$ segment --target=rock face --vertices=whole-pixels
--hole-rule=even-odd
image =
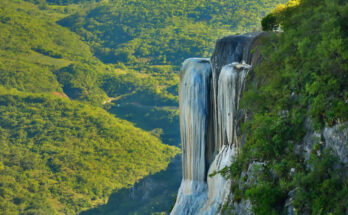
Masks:
[[[242,144],[242,135],[240,131],[240,123],[245,120],[245,115],[239,107],[239,102],[246,84],[247,76],[252,68],[253,63],[257,62],[258,54],[251,54],[250,50],[261,35],[257,33],[226,37],[218,40],[211,60],[194,58],[186,60],[183,64],[181,72],[180,93],[180,125],[182,148],[183,177],[176,203],[171,213],[173,215],[203,215],[218,214],[221,206],[227,199],[230,194],[230,182],[225,180],[220,174],[212,174],[228,166],[229,166],[237,154],[238,149]]]
[[[332,127],[325,127],[322,132],[322,137],[323,135],[326,145],[325,143],[325,148],[331,148],[336,155],[339,159],[339,161],[343,163],[346,166],[348,166],[348,122],[340,124],[339,124]]]
[[[320,131],[316,131],[312,128],[310,119],[306,119],[306,124],[305,126],[306,130],[306,134],[301,145],[297,145],[295,153],[299,154],[304,157],[305,161],[309,160],[310,155],[312,152],[314,144],[319,143],[321,146],[322,150],[327,149],[331,149],[334,155],[338,158],[339,162],[348,167],[348,122],[337,124],[332,127],[326,127]]]
[[[316,131],[312,128],[310,119],[306,119],[305,127],[306,129],[306,134],[303,139],[302,143],[300,145],[296,145],[295,149],[295,153],[300,155],[305,161],[308,168],[312,168],[311,167],[308,161],[314,149],[314,144],[319,144],[321,147],[321,151],[328,149],[332,150],[333,154],[338,158],[338,164],[342,164],[348,170],[348,122],[337,124],[332,127],[326,127],[320,131]],[[308,215],[308,213],[300,213],[296,211],[292,204],[294,196],[295,190],[293,190],[288,193],[288,198],[285,204],[287,215],[296,215],[294,214]],[[344,177],[348,176],[347,170]],[[319,155],[317,151],[318,156]]]
[[[232,163],[238,153],[239,149],[243,144],[243,134],[240,129],[241,123],[247,120],[247,114],[238,106],[249,76],[252,72],[253,67],[261,61],[260,52],[256,48],[261,38],[268,35],[262,32],[242,35],[225,37],[217,41],[215,49],[211,59],[192,58],[185,61],[182,66],[180,88],[180,133],[181,131],[183,176],[176,203],[170,215],[209,215],[222,214],[221,207],[227,200],[232,213],[238,215],[253,215],[252,206],[249,200],[232,201],[235,195],[231,191],[231,183],[219,174],[215,174]],[[311,126],[310,119],[307,119],[306,124],[307,131],[302,144],[295,146],[295,153],[301,156],[306,162],[309,158],[315,144],[320,144],[323,149],[330,148],[344,166],[348,166],[348,122],[332,127],[327,127],[316,133]],[[242,181],[249,185],[258,183],[258,171],[264,167],[265,163],[255,162],[249,164],[248,170],[243,171],[238,186],[244,186]],[[295,191],[293,189],[284,205],[287,215],[297,214],[292,204]],[[290,170],[295,172],[294,168]]]
[[[212,151],[212,157],[221,150],[222,146],[227,144],[225,137],[223,133],[224,128],[222,128],[221,119],[220,121],[218,117],[226,113],[219,113],[222,111],[218,109],[218,104],[224,101],[218,101],[218,97],[220,94],[220,98],[225,93],[230,90],[237,90],[240,94],[244,86],[233,86],[230,84],[231,89],[223,88],[222,90],[222,86],[219,86],[219,82],[223,84],[223,80],[225,75],[224,73],[220,81],[220,74],[223,70],[226,74],[229,67],[230,69],[233,64],[237,71],[243,68],[250,70],[250,66],[247,69],[245,63],[250,65],[255,62],[257,61],[255,55],[252,55],[251,50],[256,42],[263,34],[257,33],[253,33],[249,34],[230,36],[223,38],[217,41],[215,49],[213,54],[211,58],[212,72],[211,88],[210,93],[211,98],[210,100],[211,104],[212,118],[212,129],[211,134],[212,136],[210,140],[212,143],[214,149]],[[238,116],[239,114],[234,110],[234,116]],[[234,118],[236,124],[238,123],[238,119]],[[237,99],[236,104],[239,103],[239,98],[235,98]],[[219,89],[224,91],[219,94]],[[233,110],[227,110],[231,113]],[[237,117],[240,119],[241,117]]]
[[[181,79],[179,96],[180,104],[180,127],[182,147],[182,163],[183,179],[180,187],[176,204],[172,211],[172,214],[193,214],[201,208],[203,203],[206,199],[207,184],[205,184],[207,168],[205,157],[205,150],[207,143],[207,133],[209,113],[209,94],[211,70],[209,59],[200,59],[194,58],[186,60],[183,64],[181,75],[180,74]]]

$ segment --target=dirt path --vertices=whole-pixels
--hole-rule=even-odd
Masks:
[[[137,92],[134,91],[133,92],[124,94],[117,97],[109,97],[107,100],[103,101],[102,105],[103,104],[104,105],[112,102],[113,101],[118,100],[122,98],[133,94]]]

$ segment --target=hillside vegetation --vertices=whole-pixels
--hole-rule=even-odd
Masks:
[[[159,139],[125,121],[117,119],[101,109],[62,99],[52,96],[20,93],[16,91],[6,91],[2,87],[0,97],[0,128],[1,132],[0,173],[1,182],[0,209],[7,214],[11,214],[15,212],[25,212],[25,214],[51,214],[59,212],[64,214],[76,212],[83,208],[87,208],[107,198],[113,190],[131,185],[143,176],[154,173],[165,168],[170,160],[177,152],[174,148],[162,145]]]
[[[69,80],[71,87],[80,92],[73,98],[95,102],[100,102],[106,97],[105,93],[96,87],[96,74],[101,65],[93,56],[88,45],[81,41],[77,35],[62,27],[56,24],[57,15],[53,12],[44,12],[40,10],[33,4],[21,1],[13,1],[5,0],[0,2],[0,26],[1,30],[0,39],[0,84],[9,88],[15,88],[21,91],[28,92],[55,92],[62,93],[66,84],[62,80],[58,80],[55,74],[61,69],[73,64],[75,68],[81,69],[78,65],[83,64],[82,72],[89,74],[72,75]],[[78,86],[74,86],[73,82],[79,82]],[[72,93],[68,89],[67,94]]]
[[[312,152],[308,161],[304,161],[303,157],[295,153],[297,147],[303,143],[303,139],[308,129],[308,121],[315,130],[319,131],[326,126],[332,126],[348,121],[348,107],[347,103],[348,95],[348,30],[347,26],[348,10],[348,2],[344,0],[303,0],[299,1],[291,1],[291,4],[277,7],[272,13],[266,16],[262,23],[265,30],[271,31],[279,27],[285,32],[275,33],[264,41],[262,49],[263,61],[255,72],[255,79],[243,99],[244,106],[253,116],[252,120],[245,125],[247,133],[246,143],[239,157],[233,165],[223,171],[234,183],[232,189],[235,195],[235,201],[248,198],[253,203],[255,215],[283,214],[288,212],[283,211],[285,202],[290,192],[293,193],[293,205],[299,214],[311,214],[315,215],[328,214],[343,215],[347,214],[348,196],[347,169],[333,154],[330,150],[323,150],[323,140],[315,140]],[[241,179],[241,172],[247,169],[252,162],[261,162],[266,165],[258,171],[257,184],[252,185],[244,182],[239,186],[237,181]],[[244,177],[243,181],[249,181]],[[228,211],[228,205],[224,208]]]
[[[145,65],[180,65],[186,58],[198,56],[209,56],[214,46],[215,40],[224,35],[234,33],[239,33],[259,29],[259,20],[277,4],[286,2],[283,0],[266,0],[258,1],[246,0],[242,1],[238,0],[225,1],[195,0],[191,1],[183,0],[163,0],[159,1],[145,0],[119,0],[117,1],[105,1],[90,9],[80,11],[59,21],[61,25],[68,27],[88,41],[98,58],[107,63],[115,63],[119,62],[130,65],[136,65],[141,68]]]
[[[143,177],[165,169],[172,158],[179,152],[176,148],[163,145],[159,139],[150,133],[134,127],[131,123],[116,118],[99,107],[107,100],[107,95],[120,96],[127,88],[132,95],[141,89],[158,100],[162,92],[150,84],[157,79],[135,72],[131,73],[127,68],[121,69],[104,64],[94,57],[89,47],[79,36],[55,22],[66,15],[53,8],[43,10],[30,2],[5,0],[0,2],[0,142],[1,146],[0,159],[0,214],[74,214],[86,209],[105,202],[111,193],[118,189],[130,186]],[[110,92],[118,86],[115,93]]]
[[[100,105],[107,99],[107,95],[114,97],[122,94],[122,91],[126,91],[131,88],[137,89],[141,88],[145,95],[156,97],[177,101],[173,94],[167,92],[166,89],[176,85],[177,81],[172,74],[149,75],[145,77],[135,71],[131,71],[127,68],[104,64],[94,57],[87,43],[83,42],[79,36],[66,29],[55,22],[68,14],[61,13],[60,8],[53,7],[49,9],[41,10],[36,6],[31,3],[23,1],[13,1],[5,0],[0,2],[0,26],[2,30],[0,36],[0,84],[6,87],[13,88],[26,92],[52,92],[65,93],[68,97],[78,100],[87,101],[95,105]],[[117,93],[111,93],[113,85],[120,86]],[[76,6],[72,6],[71,9],[62,11],[74,11]],[[114,84],[109,84],[111,80]]]

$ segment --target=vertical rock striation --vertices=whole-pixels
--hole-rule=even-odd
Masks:
[[[237,127],[241,117],[243,117],[243,113],[239,108],[239,103],[245,84],[247,75],[251,68],[248,64],[233,63],[223,67],[219,77],[218,83],[217,108],[217,116],[216,123],[219,128],[217,135],[221,136],[220,137],[219,149],[215,158],[209,168],[208,175],[212,176],[207,178],[208,190],[208,199],[200,214],[216,214],[219,210],[220,205],[227,200],[227,198],[230,192],[230,183],[220,174],[213,174],[230,165],[237,153],[238,147],[241,143],[237,135]]]
[[[246,63],[250,65],[254,62],[253,55],[251,51],[254,46],[254,44],[257,40],[263,34],[259,33],[249,33],[242,35],[236,35],[225,37],[217,41],[213,54],[211,58],[212,70],[212,77],[211,84],[212,86],[210,96],[211,94],[211,108],[213,112],[212,115],[213,121],[212,140],[214,143],[214,151],[211,153],[215,154],[222,148],[223,144],[221,133],[221,128],[219,124],[218,118],[219,112],[217,105],[218,103],[217,99],[219,92],[219,87],[218,85],[220,74],[224,66],[233,63]]]
[[[184,63],[181,75],[180,92],[179,96],[180,98],[180,124],[181,140],[183,147],[183,178],[199,182],[204,181],[206,176],[205,157],[206,136],[207,130],[207,124],[209,113],[208,103],[209,81],[211,74],[210,64],[208,59],[197,59],[187,59]]]
[[[246,78],[251,66],[246,64],[233,63],[223,67],[219,79],[218,84],[217,107],[217,126],[220,128],[218,132],[218,136],[220,136],[220,141],[219,148],[225,145],[229,145],[229,146],[237,144],[237,136],[236,127],[239,120],[242,116],[242,114],[239,110],[239,103],[241,96],[241,94],[244,89]]]
[[[256,62],[251,50],[256,40],[261,35],[258,33],[226,37],[218,40],[211,60],[194,58],[186,60],[183,64],[181,72],[180,95],[180,123],[182,146],[183,177],[176,203],[171,213],[173,215],[203,215],[218,214],[221,206],[230,194],[230,183],[219,174],[212,174],[231,164],[241,143],[242,135],[239,131],[240,124],[246,116],[239,108],[239,102],[246,83],[247,76],[251,68],[250,64]]]
[[[210,84],[211,70],[209,59],[203,59],[194,58],[184,61],[180,76],[181,81],[180,86],[179,98],[180,102],[180,126],[182,149],[182,161],[183,179],[178,193],[177,202],[171,213],[174,214],[195,214],[198,209],[202,207],[202,203],[205,202],[207,186],[205,182],[207,169],[205,158],[205,151],[207,136],[209,112],[209,86]]]

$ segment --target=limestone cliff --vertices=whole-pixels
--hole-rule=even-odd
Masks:
[[[240,123],[245,120],[245,115],[239,107],[239,102],[246,84],[247,76],[252,68],[252,64],[256,62],[258,55],[251,54],[251,49],[253,45],[262,34],[257,33],[226,37],[218,41],[213,55],[210,60],[195,58],[186,60],[183,64],[181,73],[180,94],[180,124],[182,148],[183,179],[178,194],[177,201],[171,214],[217,214],[222,203],[226,200],[230,193],[230,183],[219,174],[211,175],[229,165],[237,154],[239,148],[242,144],[242,135],[240,131]]]
[[[217,41],[213,55],[210,59],[200,58],[187,59],[183,64],[180,76],[180,125],[182,148],[183,179],[179,190],[176,203],[170,215],[208,215],[221,214],[221,206],[226,203],[231,206],[233,214],[242,215],[253,214],[251,202],[247,200],[234,201],[234,195],[231,191],[231,182],[221,175],[216,173],[232,163],[238,154],[240,147],[243,147],[245,134],[241,133],[241,124],[248,119],[248,115],[240,107],[240,100],[246,87],[247,80],[249,80],[254,68],[261,61],[261,54],[256,48],[261,38],[268,35],[264,33],[252,33],[248,34],[226,37]],[[301,145],[297,147],[297,152],[307,158],[311,152],[315,137],[323,140],[326,148],[330,147],[345,165],[347,165],[347,156],[348,126],[337,125],[331,128],[326,127],[320,134],[307,125],[307,133]],[[261,162],[252,162],[242,174],[239,180],[244,180],[251,184],[257,183],[258,179],[257,169],[262,169],[265,164]],[[295,213],[292,203],[292,194],[290,191],[288,200],[283,205],[289,215]]]

